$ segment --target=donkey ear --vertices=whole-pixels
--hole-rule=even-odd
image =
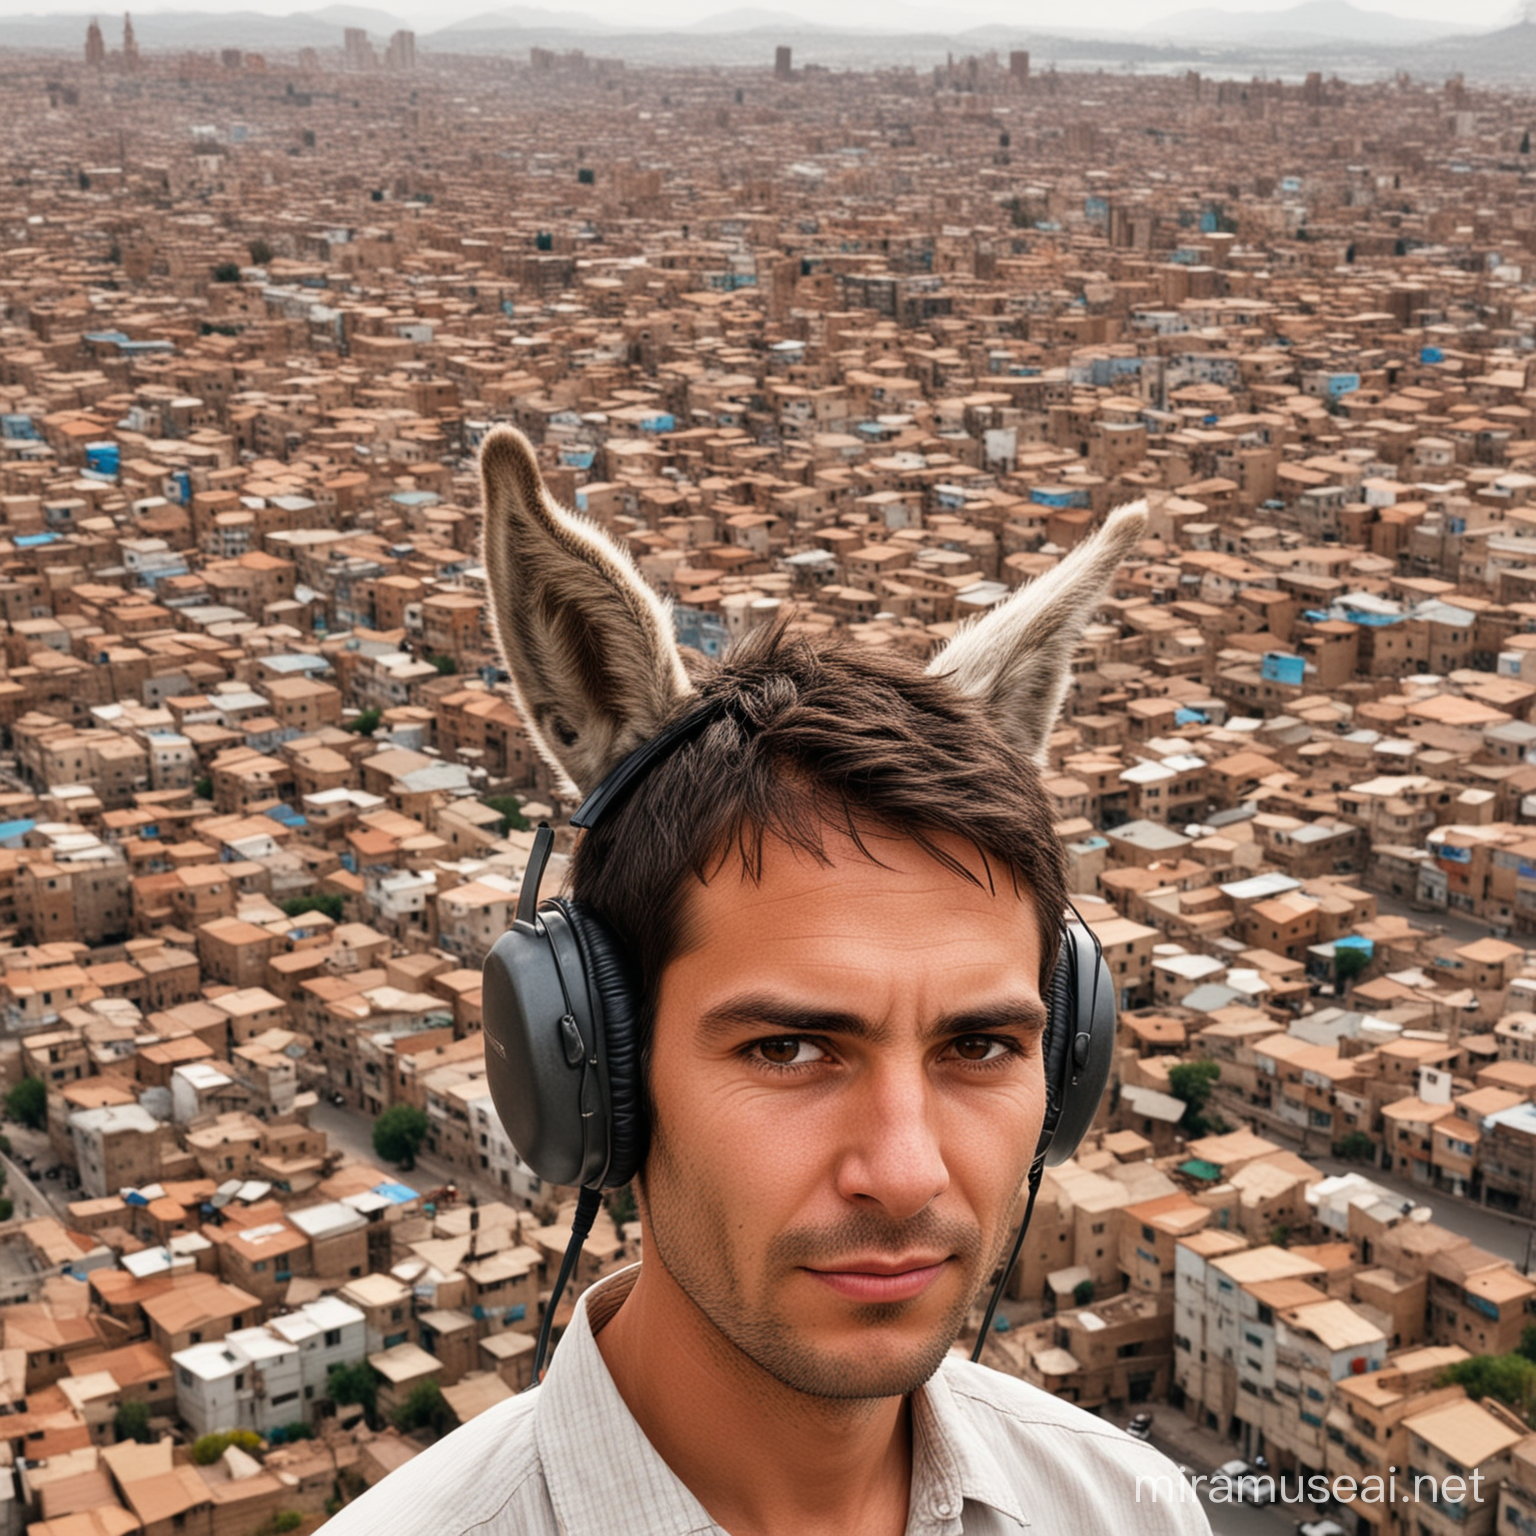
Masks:
[[[597,527],[557,504],[545,488],[532,447],[520,431],[500,426],[487,435],[480,456],[485,508],[484,548],[495,636],[513,683],[515,700],[538,749],[578,792],[588,792],[633,749],[654,735],[691,687],[675,642],[669,609],[638,574],[628,556]]]
[[[1109,586],[1115,569],[1143,535],[1147,520],[1146,503],[1141,501],[1117,509],[1094,535],[1071,551],[1056,567],[959,631],[928,665],[929,674],[948,676],[957,688],[984,703],[996,725],[1018,750],[1040,763],[1069,682],[1071,658],[1077,644]]]

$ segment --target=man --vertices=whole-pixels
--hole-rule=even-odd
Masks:
[[[544,1383],[468,1424],[386,1480],[327,1527],[337,1535],[728,1532],[732,1536],[985,1536],[1008,1531],[1207,1533],[1205,1517],[1162,1456],[1094,1416],[950,1352],[976,1297],[1005,1257],[1048,1108],[1041,1047],[1065,901],[1062,858],[1034,764],[1058,711],[1073,645],[1141,518],[1130,514],[1031,592],[959,636],[930,666],[763,631],[698,683],[722,707],[710,724],[669,751],[577,846],[573,889],[624,946],[639,997],[649,1144],[636,1185],[645,1260],[582,1296]],[[547,499],[527,443],[505,430],[486,442],[487,554],[497,629],[525,721],[572,783],[588,791],[697,698],[661,607],[612,546]]]

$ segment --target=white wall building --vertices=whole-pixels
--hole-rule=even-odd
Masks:
[[[197,1344],[172,1355],[179,1413],[195,1436],[244,1427],[265,1436],[278,1427],[311,1417],[311,1404],[325,1396],[327,1375],[334,1365],[357,1363],[367,1358],[364,1313],[338,1298],[327,1296],[260,1326],[233,1331],[220,1342]]]

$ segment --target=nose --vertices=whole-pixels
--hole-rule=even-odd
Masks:
[[[845,1104],[842,1149],[837,1168],[837,1192],[845,1199],[860,1205],[878,1205],[894,1220],[911,1219],[949,1188],[950,1178],[941,1137],[940,1106],[922,1065],[889,1063],[870,1072]]]

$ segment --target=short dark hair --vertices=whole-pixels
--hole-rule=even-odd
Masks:
[[[700,696],[678,709],[675,719],[709,699],[729,704],[711,724],[671,752],[578,842],[573,861],[572,895],[610,927],[625,949],[640,1004],[641,1059],[646,1060],[662,972],[689,944],[689,898],[694,880],[705,882],[736,854],[749,877],[760,879],[764,838],[774,836],[825,861],[824,834],[836,827],[858,841],[860,825],[907,836],[944,866],[974,882],[977,877],[934,839],[951,833],[977,848],[989,882],[1001,871],[1033,899],[1041,928],[1041,995],[1049,999],[1067,898],[1064,857],[1038,770],[993,727],[983,706],[906,656],[876,650],[846,638],[813,641],[776,627],[756,631],[694,677]]]

